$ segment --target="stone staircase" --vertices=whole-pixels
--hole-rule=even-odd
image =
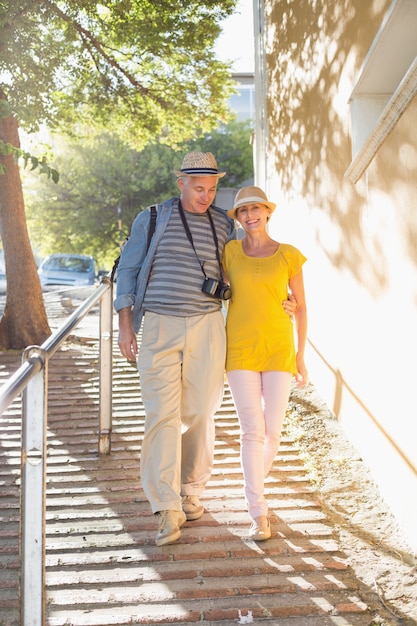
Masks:
[[[113,426],[111,456],[98,457],[98,319],[92,314],[77,334],[52,359],[49,376],[46,547],[46,623],[50,626],[113,626],[125,624],[232,625],[251,621],[286,626],[364,626],[373,622],[359,582],[350,568],[311,486],[297,444],[285,430],[281,447],[266,487],[270,507],[273,538],[263,544],[247,539],[249,520],[243,496],[243,482],[239,453],[239,425],[227,384],[222,405],[216,417],[216,443],[213,475],[202,498],[206,513],[198,520],[184,524],[180,541],[158,549],[153,540],[158,526],[141,489],[139,465],[144,416],[137,370],[120,357],[115,346],[113,369]],[[19,550],[20,404],[18,398],[0,420],[0,626],[19,625]],[[0,384],[20,365],[20,354],[8,353],[0,355]]]

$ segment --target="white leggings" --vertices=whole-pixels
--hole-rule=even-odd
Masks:
[[[227,377],[239,417],[241,429],[241,456],[245,487],[245,496],[249,513],[253,519],[257,517],[268,513],[268,506],[264,496],[264,480],[270,471],[280,443],[281,432],[289,397],[292,374],[288,372],[276,371],[258,372],[246,370],[232,370],[227,373]]]

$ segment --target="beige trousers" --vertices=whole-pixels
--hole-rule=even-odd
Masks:
[[[143,336],[138,359],[142,396],[146,415],[144,436],[141,453],[141,476],[142,486],[154,513],[163,510],[181,510],[181,495],[200,495],[211,475],[214,449],[214,415],[221,403],[224,389],[225,341],[224,315],[220,312],[190,317],[177,317],[147,312],[144,317]]]

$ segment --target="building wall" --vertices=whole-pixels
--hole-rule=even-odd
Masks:
[[[271,234],[279,240],[292,243],[306,253],[305,278],[309,315],[309,346],[307,355],[310,377],[369,467],[386,501],[409,537],[410,546],[417,551],[417,407],[415,402],[417,365],[417,127],[417,101],[415,96],[358,182],[354,184],[344,175],[352,159],[349,98],[369,49],[391,4],[390,0],[299,0],[292,2],[265,0],[263,4],[263,48],[265,52],[267,147],[264,181],[257,180],[279,205],[270,222]]]

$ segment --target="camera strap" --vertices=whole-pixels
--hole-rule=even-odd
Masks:
[[[193,240],[192,235],[187,222],[184,210],[182,206],[181,200],[180,199],[178,206],[179,211],[184,228],[188,239],[191,244],[201,268],[203,274],[206,279],[207,277],[203,265],[200,260],[196,251]],[[218,262],[221,276],[221,263],[217,236],[212,216],[209,208],[207,212],[212,232],[216,250],[216,257]]]

